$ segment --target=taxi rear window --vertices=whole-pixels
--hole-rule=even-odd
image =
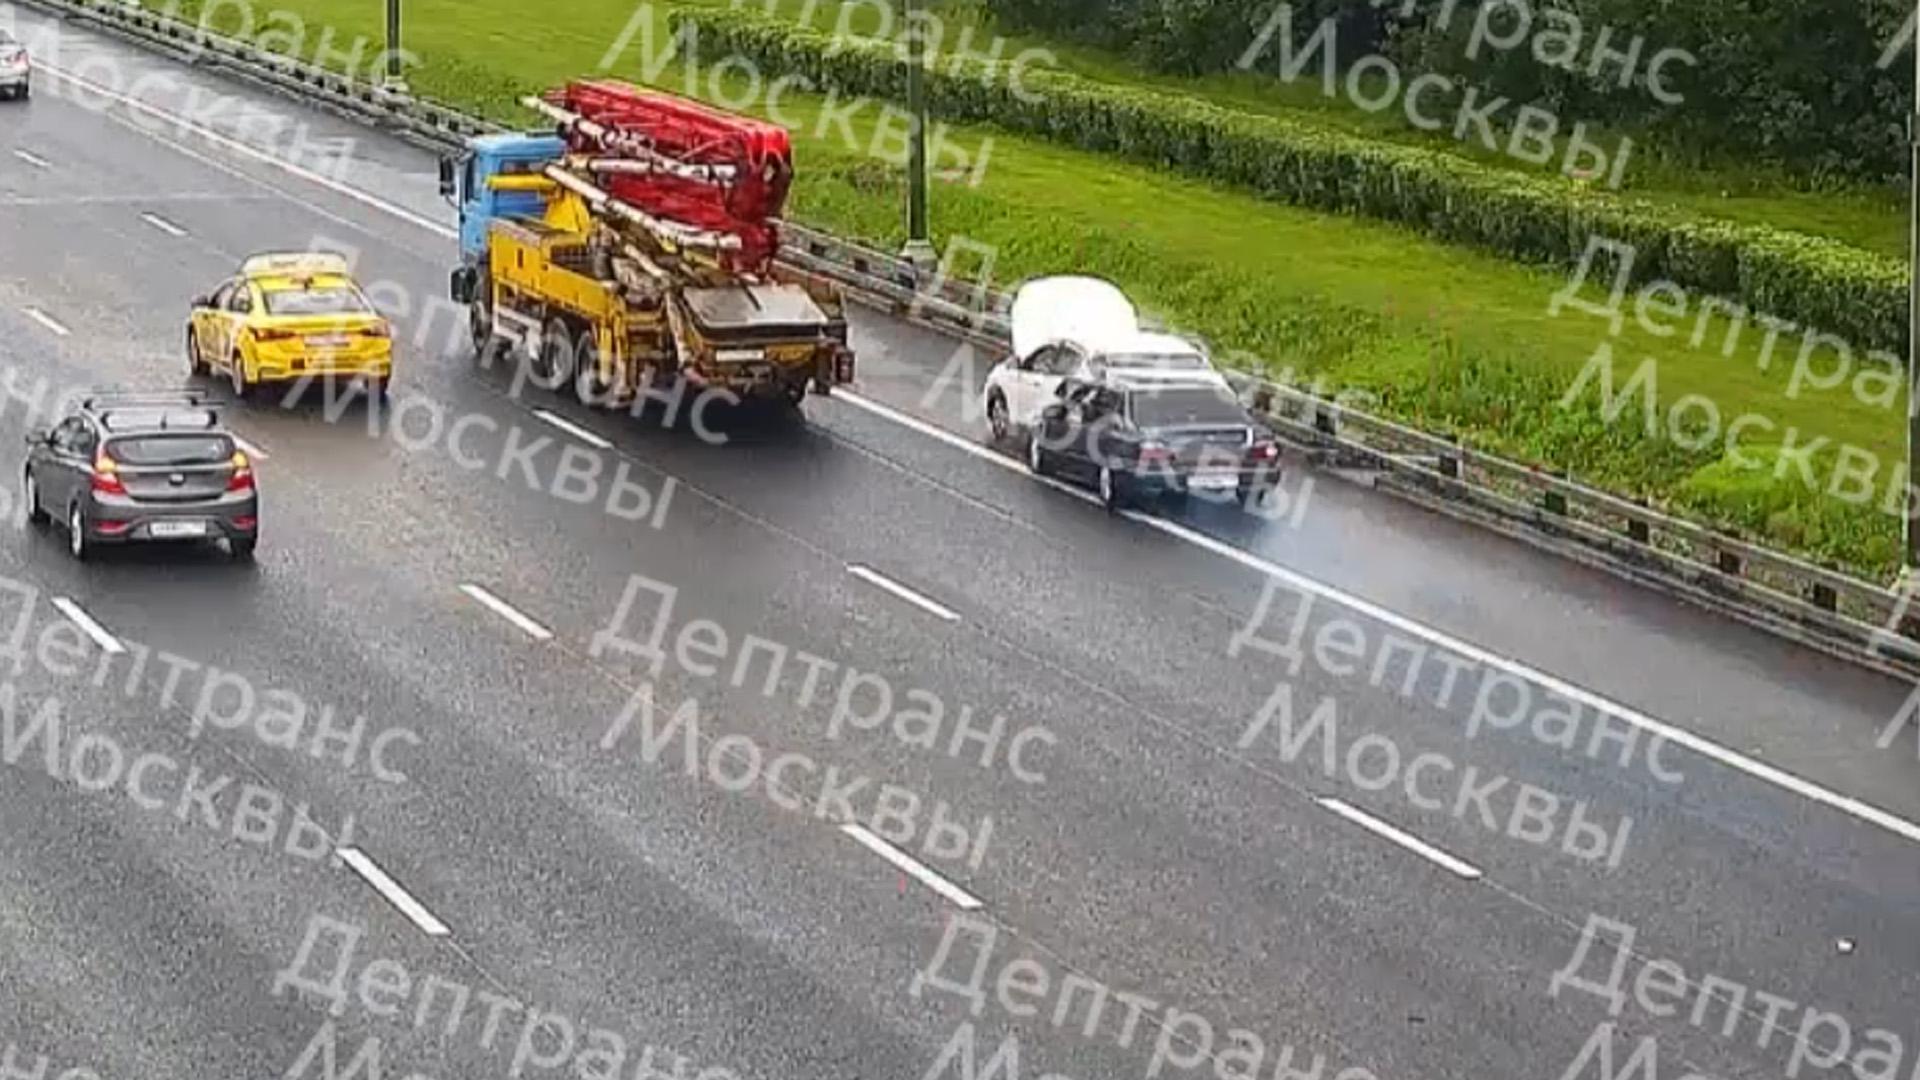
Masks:
[[[122,438],[112,442],[110,452],[115,459],[134,466],[160,466],[211,464],[228,462],[234,452],[234,444],[226,436],[190,435],[154,435]]]
[[[356,314],[368,313],[370,309],[356,290],[338,286],[322,286],[306,289],[264,290],[266,312],[270,315],[286,316]]]

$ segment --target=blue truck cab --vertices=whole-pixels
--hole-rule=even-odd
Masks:
[[[451,277],[450,292],[454,301],[471,304],[485,301],[486,291],[480,287],[488,260],[488,238],[491,221],[501,217],[538,217],[544,210],[543,198],[535,192],[495,190],[488,182],[495,175],[535,173],[563,156],[564,140],[552,134],[499,133],[472,137],[459,157],[440,161],[440,193],[458,209],[460,260]]]

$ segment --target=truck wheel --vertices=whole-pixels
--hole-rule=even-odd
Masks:
[[[570,385],[576,372],[574,339],[566,323],[557,316],[547,321],[542,334],[542,341],[533,365],[536,384],[549,391],[558,391]]]
[[[469,305],[469,328],[476,355],[484,357],[494,337],[493,333],[491,312],[484,304],[476,302]]]
[[[597,408],[606,407],[611,396],[612,385],[600,376],[600,358],[593,329],[589,328],[581,332],[573,347],[573,354],[576,359],[577,373],[573,380],[573,391],[577,400],[588,407]]]

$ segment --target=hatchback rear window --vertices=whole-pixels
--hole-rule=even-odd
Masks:
[[[288,316],[363,314],[370,310],[356,290],[342,287],[324,287],[309,289],[290,289],[264,292],[266,310],[269,315]]]
[[[1246,412],[1236,399],[1224,391],[1211,388],[1178,387],[1136,391],[1131,398],[1135,423],[1144,428],[1206,424],[1245,424],[1248,420]]]
[[[218,464],[228,461],[234,452],[234,445],[229,438],[222,436],[190,435],[153,435],[118,439],[110,444],[109,454],[117,460],[130,465],[138,466]]]

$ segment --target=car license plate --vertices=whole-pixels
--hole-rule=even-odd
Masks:
[[[1190,481],[1190,486],[1205,490],[1222,490],[1235,487],[1238,482],[1238,476],[1228,473],[1202,473],[1194,476]]]
[[[164,521],[152,523],[149,529],[150,535],[156,538],[176,538],[199,537],[206,535],[207,527],[206,523],[201,521]]]
[[[349,344],[350,340],[346,335],[340,334],[309,336],[305,338],[306,345],[311,348],[322,349],[333,349],[344,348]]]

